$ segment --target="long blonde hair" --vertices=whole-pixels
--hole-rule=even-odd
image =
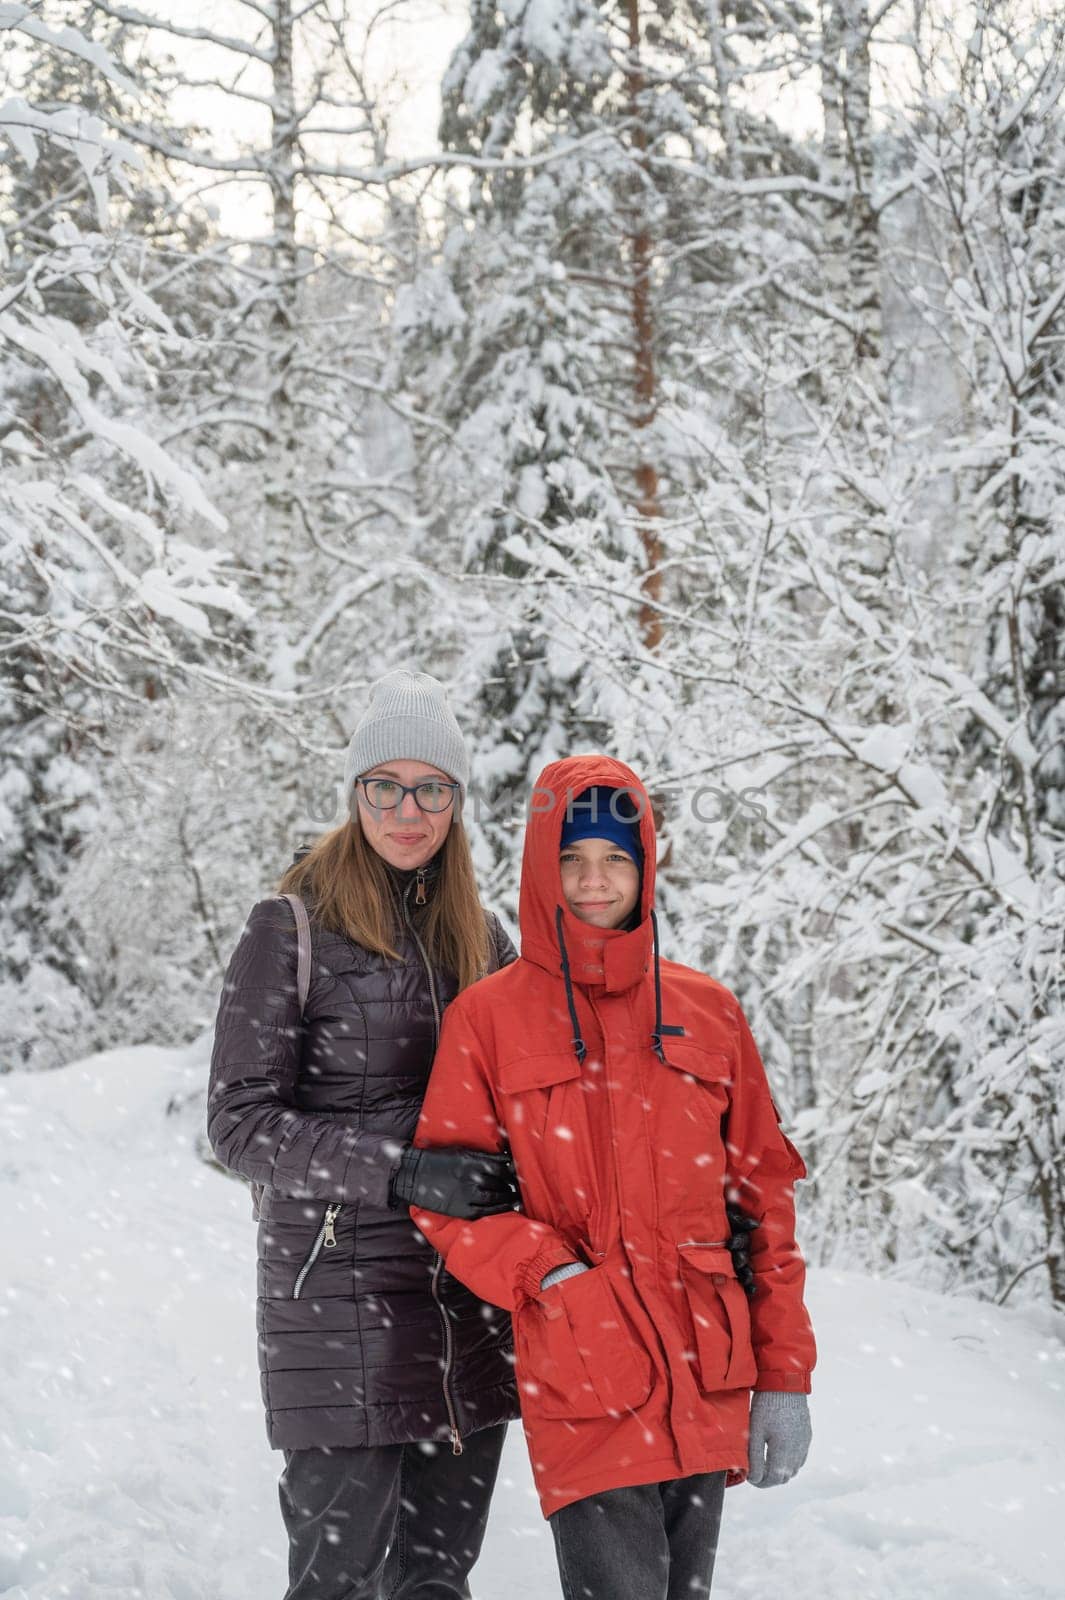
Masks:
[[[367,841],[356,820],[348,820],[317,840],[306,855],[287,869],[277,888],[280,893],[295,893],[305,900],[310,914],[324,926],[389,959],[399,959],[394,895],[383,859]],[[439,866],[418,931],[431,963],[456,975],[461,990],[486,974],[489,957],[489,935],[485,916],[479,901],[469,843],[459,815],[454,817],[440,849]]]

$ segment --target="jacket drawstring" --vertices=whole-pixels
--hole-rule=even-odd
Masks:
[[[562,906],[556,906],[556,930],[565,985],[567,1001],[574,1035],[571,1041],[577,1057],[578,1063],[582,1065],[586,1052],[586,1044],[581,1036],[579,1020],[577,1015],[570,973],[569,961],[562,930]]]
[[[663,1029],[659,950],[659,938],[656,914],[652,908],[651,914],[653,941],[653,960],[655,1003],[655,1023],[651,1038],[652,1046],[661,1061],[665,1062],[664,1049],[661,1040],[661,1034]]]
[[[682,1036],[686,1033],[683,1026],[664,1024],[662,1020],[662,1005],[658,926],[656,914],[652,908],[650,915],[652,924],[654,958],[655,1026],[651,1036],[652,1046],[660,1061],[666,1063],[662,1036]],[[568,1007],[574,1036],[571,1041],[579,1064],[583,1063],[587,1047],[581,1035],[579,1020],[577,1015],[569,962],[562,929],[563,910],[561,906],[556,906],[556,930]]]
[[[650,914],[652,926],[655,1003],[655,1027],[651,1037],[652,1046],[660,1061],[666,1064],[666,1059],[661,1035],[680,1036],[686,1032],[683,1026],[667,1025],[662,1022],[662,1003],[660,969],[658,924],[655,912],[652,908]]]

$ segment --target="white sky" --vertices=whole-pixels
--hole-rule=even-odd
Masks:
[[[347,0],[350,48],[355,56],[363,56],[372,93],[387,116],[389,154],[403,158],[436,150],[440,82],[448,61],[467,26],[468,0]],[[194,75],[205,86],[176,92],[172,99],[174,127],[197,123],[209,130],[210,145],[217,154],[230,155],[264,142],[269,121],[266,108],[209,87],[210,83],[232,84],[253,94],[267,94],[269,82],[266,68],[207,43],[182,40],[161,32],[151,36],[152,51],[171,50],[185,76]],[[233,0],[140,0],[139,10],[188,26],[210,28],[220,33],[250,40],[261,29],[264,43],[269,34],[258,7]],[[905,39],[919,0],[898,0],[878,32],[881,40],[875,53],[875,95],[881,106],[905,102],[913,78],[912,58]],[[821,121],[817,72],[811,68],[796,82],[779,73],[758,83],[750,99],[795,135],[816,133]],[[202,174],[193,183],[220,216],[224,230],[238,236],[255,236],[267,226],[268,198],[263,185],[210,176],[205,187]],[[315,146],[323,158],[361,166],[370,158],[366,139],[342,134],[320,136]],[[954,11],[961,24],[967,0],[944,0],[934,8],[941,14]],[[346,0],[325,0],[323,12],[341,12]],[[341,107],[329,112],[332,126],[349,121]],[[318,26],[313,17],[305,28]]]
[[[390,155],[405,156],[434,152],[440,105],[439,84],[452,52],[467,30],[467,0],[351,0],[351,48],[356,55],[365,50],[365,66],[376,97],[387,118]],[[229,157],[266,139],[268,110],[224,92],[199,87],[175,92],[172,103],[174,129],[196,122],[210,131],[210,144],[215,153]],[[266,68],[208,43],[178,39],[161,32],[150,37],[153,52],[168,50],[182,65],[182,74],[260,94],[268,92]],[[254,39],[256,26],[268,33],[262,20],[238,0],[179,1],[176,6],[161,0],[141,0],[139,7],[146,15],[169,17],[183,26],[200,26],[231,37]],[[214,179],[204,194],[205,202],[217,209],[226,230],[240,236],[254,236],[266,227],[267,197],[261,185]],[[359,166],[369,158],[365,140],[341,136],[317,140],[321,156]],[[334,127],[349,120],[335,107],[329,117]],[[195,178],[194,187],[202,189],[202,178]]]

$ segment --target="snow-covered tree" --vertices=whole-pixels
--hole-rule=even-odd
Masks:
[[[389,163],[387,121],[366,68],[375,20],[342,5],[236,5],[224,24],[164,8],[50,1],[47,32],[79,20],[84,56],[121,62],[105,91],[69,72],[61,94],[96,117],[100,139],[127,153],[137,180],[110,192],[106,238],[110,268],[157,320],[154,347],[141,330],[135,347],[150,385],[140,404],[146,427],[189,482],[201,484],[227,525],[230,569],[256,610],[226,627],[226,659],[212,664],[199,644],[152,662],[115,707],[109,701],[95,808],[64,853],[61,876],[45,899],[77,948],[97,1044],[149,1036],[153,1028],[184,1038],[210,1021],[221,960],[251,902],[275,881],[297,843],[335,821],[341,750],[367,681],[419,651],[418,618],[433,590],[407,556],[410,456],[402,407],[382,383],[383,321],[392,284],[419,246],[409,194]],[[22,52],[28,81],[58,80],[43,33]],[[118,499],[123,457],[107,457],[109,491]],[[98,321],[95,299],[82,296],[88,324]],[[24,214],[21,200],[8,209],[13,225]]]
[[[686,720],[660,655],[669,605],[688,588],[687,558],[695,551],[692,487],[708,474],[698,420],[680,417],[695,389],[700,407],[733,404],[724,386],[711,400],[691,358],[695,331],[742,277],[743,254],[722,246],[744,229],[738,198],[752,169],[787,169],[803,160],[778,129],[766,134],[763,157],[748,154],[760,119],[732,102],[739,78],[721,7],[575,2],[561,7],[477,5],[445,79],[441,139],[472,162],[468,210],[447,229],[438,260],[400,297],[393,323],[402,368],[423,421],[424,483],[437,513],[431,559],[464,575],[454,604],[473,719],[483,730],[478,762],[488,788],[526,789],[542,762],[569,749],[613,743],[663,779],[677,750],[674,725]],[[512,880],[513,830],[492,825],[490,867]],[[780,28],[757,7],[735,24],[757,38]]]
[[[1060,351],[1063,310],[1062,241],[1065,236],[1065,33],[1060,18],[1030,27],[1021,9],[989,3],[978,8],[963,75],[963,109],[939,101],[916,144],[924,199],[939,222],[940,302],[967,395],[965,426],[941,451],[940,462],[958,486],[963,510],[952,531],[956,559],[972,576],[980,631],[958,630],[967,648],[966,668],[985,700],[973,708],[962,753],[990,857],[997,858],[996,879],[1016,901],[1008,919],[984,896],[968,907],[968,940],[1012,953],[1009,1000],[989,1016],[987,1060],[965,1062],[958,1096],[1000,1122],[998,1148],[980,1166],[994,1204],[1029,1197],[1040,1223],[1032,1230],[1026,1204],[1018,1208],[1024,1220],[992,1229],[1000,1270],[1046,1268],[1054,1301],[1065,1304],[1065,1139],[1059,1109],[1065,1076],[1061,978],[1065,881],[1065,521],[1065,469],[1060,442],[1065,410],[1065,372]]]
[[[884,325],[885,356],[906,342],[931,350],[941,371],[936,398],[900,387],[873,456],[839,411],[820,417],[807,395],[807,426],[789,433],[786,409],[769,410],[760,481],[735,470],[748,529],[761,496],[761,541],[746,596],[744,650],[694,668],[740,688],[748,711],[746,776],[764,788],[770,848],[757,864],[737,860],[717,893],[717,913],[730,927],[723,954],[751,995],[783,1064],[794,1068],[791,1005],[804,995],[812,1070],[792,1071],[797,1127],[817,1159],[814,1214],[830,1249],[913,1272],[925,1264],[1001,1297],[1037,1268],[1055,1303],[1062,1303],[1062,1096],[1065,1044],[1061,990],[1065,855],[1059,803],[1062,555],[1059,363],[1054,329],[1059,315],[1062,154],[1060,29],[1006,30],[999,7],[971,40],[961,75],[930,73],[927,98],[892,128],[897,164],[890,183],[915,197],[907,229],[894,231],[886,264],[905,301]],[[882,559],[869,563],[870,543],[848,537],[859,503]],[[767,369],[767,391],[778,391],[788,370],[782,361]],[[899,363],[903,375],[929,372],[933,361]],[[944,410],[960,393],[964,405],[944,427]]]
[[[51,53],[65,57],[64,70],[28,72],[0,106],[0,140],[9,159],[0,173],[0,204],[8,246],[0,305],[0,547],[3,785],[3,951],[0,985],[16,1060],[49,1065],[92,1035],[93,1017],[84,975],[94,962],[83,946],[77,921],[55,913],[68,860],[84,843],[102,805],[101,771],[108,756],[111,720],[121,706],[205,661],[226,618],[246,616],[248,607],[225,575],[226,554],[202,537],[224,533],[226,524],[195,476],[162,448],[149,423],[157,363],[176,345],[166,315],[130,276],[108,223],[111,186],[130,192],[139,161],[131,147],[106,136],[100,119],[69,95],[71,79],[84,72],[128,90],[128,81],[97,44],[70,27],[56,29],[29,7],[14,6],[4,20],[15,61],[38,62]],[[65,89],[43,103],[31,98],[33,83]]]

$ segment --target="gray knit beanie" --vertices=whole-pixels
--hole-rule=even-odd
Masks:
[[[414,759],[439,768],[460,784],[460,803],[464,803],[469,776],[469,759],[462,733],[448,704],[445,686],[430,674],[399,669],[383,676],[371,686],[369,706],[356,726],[348,748],[345,767],[345,799],[349,809],[353,808],[355,779],[378,764],[397,759]]]

